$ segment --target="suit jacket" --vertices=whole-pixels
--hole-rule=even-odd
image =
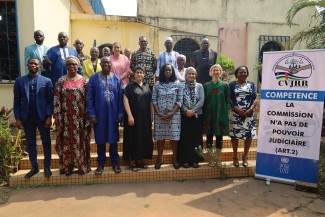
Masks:
[[[94,70],[91,59],[88,59],[83,61],[82,70],[82,74],[83,76],[88,78],[88,80],[91,76],[92,75],[96,73],[97,72],[102,71],[102,69],[100,63],[100,59],[98,59],[97,64],[96,72],[94,72]]]
[[[196,81],[199,83],[204,84],[209,81],[211,80],[211,76],[209,74],[210,69],[212,65],[216,64],[217,57],[217,53],[213,50],[212,49],[208,49],[209,55],[208,65],[205,65],[203,60],[202,51],[201,49],[196,51],[193,54],[192,61],[196,69],[197,73]]]
[[[42,66],[42,62],[41,60],[43,59],[40,54],[37,48],[37,46],[36,44],[32,44],[32,45],[25,47],[24,59],[25,67],[25,73],[28,74],[29,72],[27,65],[29,58],[34,57],[35,57],[40,61],[40,65]],[[44,46],[44,55],[46,55],[46,54],[49,49],[49,47],[45,45]],[[42,69],[40,69],[39,72],[40,75],[42,70]]]
[[[36,99],[36,103],[38,115],[40,120],[43,121],[49,116],[52,116],[53,112],[53,88],[51,80],[39,74],[37,78]],[[16,79],[14,86],[14,111],[15,119],[19,119],[25,122],[28,120],[29,114],[29,82],[28,75],[26,75]]]

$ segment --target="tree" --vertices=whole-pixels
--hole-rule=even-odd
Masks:
[[[291,43],[292,48],[297,42],[304,40],[306,40],[307,44],[307,48],[312,49],[316,49],[325,48],[325,10],[315,10],[315,14],[311,16],[311,21],[314,20],[320,19],[320,21],[319,25],[308,28],[295,34],[292,39],[292,45]],[[305,8],[310,7],[325,7],[325,0],[296,0],[290,10],[287,13],[286,21],[290,28],[293,24],[293,20],[296,14]]]

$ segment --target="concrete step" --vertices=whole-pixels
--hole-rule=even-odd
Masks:
[[[230,137],[226,136],[224,136],[223,141],[223,147],[226,148],[231,148],[232,146]],[[91,139],[90,144],[90,149],[92,153],[97,153],[97,146],[94,139]],[[41,140],[37,140],[37,153],[39,154],[43,154],[43,149],[42,142]],[[119,143],[118,144],[118,151],[121,152],[123,151],[123,138],[121,138]],[[56,141],[55,139],[51,141],[51,147],[52,153],[56,153],[55,147]],[[254,137],[252,141],[251,147],[257,147],[257,137]],[[165,149],[171,149],[171,147],[169,141],[166,141],[165,145]],[[244,147],[244,142],[243,140],[239,140],[239,147]],[[156,140],[155,142],[154,140],[154,150],[157,150]],[[203,138],[204,143],[205,145],[206,138],[204,135]],[[107,151],[109,147],[109,144],[106,145]],[[215,143],[215,138],[214,141]]]
[[[191,168],[186,169],[182,168],[175,170],[172,165],[162,165],[161,170],[155,170],[153,164],[147,169],[143,169],[137,172],[130,171],[127,166],[122,166],[122,173],[116,174],[113,172],[111,167],[105,167],[104,171],[102,175],[94,175],[95,166],[90,173],[83,175],[74,174],[70,176],[60,175],[58,169],[52,169],[53,175],[48,178],[44,177],[43,171],[28,179],[24,179],[24,175],[30,171],[28,170],[20,170],[11,177],[9,183],[10,187],[35,186],[67,185],[82,184],[88,185],[92,184],[101,183],[133,182],[155,181],[172,180],[180,180],[198,179],[217,178],[246,177],[255,175],[256,164],[256,160],[250,160],[248,168],[240,167],[237,168],[232,165],[232,161],[228,161],[222,162],[223,164],[221,168],[217,167],[210,168],[206,163],[200,163],[200,168],[195,169]]]
[[[220,158],[221,161],[232,161],[233,157],[233,153],[232,148],[223,148],[222,151]],[[19,164],[19,168],[20,170],[31,169],[31,165],[27,155],[26,157],[20,160]],[[171,164],[172,162],[172,152],[171,150],[167,150],[165,149],[163,153],[163,163],[166,164]],[[59,168],[59,158],[57,154],[53,153],[52,156],[51,164],[51,168]],[[248,155],[248,159],[252,160],[256,160],[256,155],[257,147],[251,147],[249,152]],[[97,165],[97,154],[95,153],[91,153],[91,167],[96,167]],[[154,165],[157,159],[157,152],[155,149],[153,152],[153,158],[149,160],[147,160],[147,164],[150,165]],[[38,158],[39,168],[43,169],[44,156],[39,154]],[[120,158],[120,165],[128,166],[128,162],[121,159],[122,158],[122,154],[123,153],[119,152]],[[244,148],[239,147],[238,150],[238,158],[242,160],[242,156],[244,149]],[[106,166],[110,166],[111,164],[110,159],[108,151],[106,154],[107,158],[105,167]],[[205,152],[205,159],[209,159],[209,154]]]

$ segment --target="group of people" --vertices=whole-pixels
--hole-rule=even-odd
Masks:
[[[34,32],[35,44],[25,48],[25,58],[28,74],[17,79],[14,86],[14,112],[17,126],[25,131],[29,156],[32,166],[31,171],[24,176],[28,179],[39,172],[36,147],[36,129],[39,129],[44,149],[44,177],[50,177],[52,173],[50,169],[51,161],[51,148],[50,129],[53,117],[56,130],[56,151],[59,157],[60,173],[69,176],[73,174],[75,167],[80,175],[90,172],[90,139],[92,125],[97,146],[97,168],[94,173],[98,175],[103,173],[106,160],[106,144],[109,143],[109,154],[113,171],[119,174],[122,170],[119,164],[118,144],[119,138],[119,125],[124,126],[123,143],[123,159],[129,162],[129,169],[135,172],[147,168],[146,159],[152,159],[153,151],[153,137],[157,144],[158,155],[154,168],[159,171],[163,162],[163,150],[167,139],[173,152],[172,163],[174,168],[198,168],[201,158],[196,152],[196,148],[203,145],[203,134],[206,134],[207,147],[211,149],[215,135],[217,154],[221,154],[223,136],[230,135],[234,151],[233,163],[237,168],[239,164],[237,153],[238,139],[245,139],[245,150],[242,158],[244,167],[248,167],[247,156],[252,139],[256,135],[255,121],[253,112],[257,102],[256,95],[256,88],[253,82],[247,81],[249,73],[246,66],[240,66],[235,70],[236,81],[229,84],[221,80],[222,67],[216,63],[217,53],[209,48],[209,42],[206,38],[202,40],[201,49],[195,52],[191,60],[192,67],[185,68],[186,57],[173,50],[173,40],[168,36],[165,41],[166,50],[157,57],[147,46],[147,39],[144,35],[139,38],[139,50],[128,56],[121,54],[121,44],[115,41],[110,52],[108,47],[103,49],[103,57],[99,59],[99,49],[95,47],[90,48],[90,58],[82,53],[83,41],[78,38],[74,44],[76,50],[67,46],[68,36],[63,31],[58,34],[59,45],[50,48],[43,46],[44,34],[39,30]],[[154,134],[152,138],[152,123],[154,123]],[[215,166],[215,162],[211,161],[208,166]],[[126,48],[125,54],[132,53]]]

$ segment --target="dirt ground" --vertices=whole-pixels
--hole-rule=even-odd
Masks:
[[[294,186],[271,182],[269,186],[263,181],[252,178],[222,179],[183,181],[173,181],[138,183],[131,183],[61,186],[49,187],[40,187],[11,189],[0,187],[2,201],[6,202],[0,206],[0,217],[22,217],[70,216],[75,217],[87,216],[94,217],[111,216],[126,217],[139,216],[143,217],[150,216],[165,216],[200,217],[204,216],[247,217],[264,217],[283,216],[312,217],[325,215],[325,202],[318,195],[294,190]]]

